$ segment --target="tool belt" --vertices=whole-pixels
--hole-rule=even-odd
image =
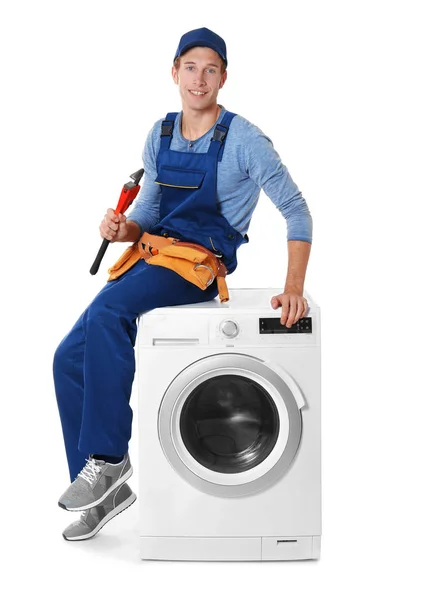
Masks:
[[[139,241],[128,248],[108,271],[110,275],[108,281],[115,280],[128,270],[142,258],[149,264],[161,266],[171,269],[187,280],[203,290],[213,283],[216,277],[220,301],[225,302],[229,300],[228,290],[225,278],[228,271],[225,265],[214,253],[200,245],[188,242],[181,242],[176,238],[154,235],[144,232]]]

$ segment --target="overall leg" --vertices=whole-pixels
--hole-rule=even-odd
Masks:
[[[134,347],[137,329],[137,319],[140,314],[158,307],[202,302],[213,299],[217,294],[216,280],[207,290],[202,290],[169,269],[140,261],[117,280],[107,283],[87,309],[85,329],[84,380],[84,395],[81,428],[78,449],[83,454],[100,454],[119,456],[126,454],[131,435],[132,411],[129,404],[135,369]]]
[[[68,334],[63,339],[56,350],[53,362],[53,373],[56,396],[62,428],[68,465],[71,481],[75,478],[85,464],[85,459],[87,455],[79,451],[78,446],[82,419],[84,392],[84,381],[83,370],[85,341],[84,320],[86,315],[85,311]]]

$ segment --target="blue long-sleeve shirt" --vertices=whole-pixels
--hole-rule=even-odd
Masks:
[[[233,118],[226,140],[222,160],[218,163],[217,186],[217,201],[222,214],[232,226],[244,236],[247,231],[262,188],[287,221],[287,240],[300,240],[312,243],[312,219],[306,202],[274,148],[270,139],[257,127],[241,116],[237,115]],[[143,231],[149,231],[159,220],[159,209],[161,197],[160,186],[154,183],[157,176],[156,159],[160,147],[161,119],[156,122],[147,137],[143,153],[144,174],[142,187],[134,202],[133,209],[127,217],[139,225]],[[181,131],[181,111],[176,118],[170,149],[182,152],[207,152],[214,127],[200,138],[190,141],[183,137]],[[226,110],[222,107],[218,121],[222,120]]]

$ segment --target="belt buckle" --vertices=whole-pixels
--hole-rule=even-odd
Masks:
[[[203,267],[204,268],[210,271],[212,277],[211,278],[206,284],[207,288],[208,287],[213,283],[214,279],[214,274],[212,270],[209,266],[198,263],[196,263],[195,267],[194,265],[194,270],[196,270]]]

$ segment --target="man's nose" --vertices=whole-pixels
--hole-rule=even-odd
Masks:
[[[207,84],[206,83],[206,81],[204,72],[203,71],[199,73],[198,73],[196,77],[195,76],[195,81],[199,86]]]

